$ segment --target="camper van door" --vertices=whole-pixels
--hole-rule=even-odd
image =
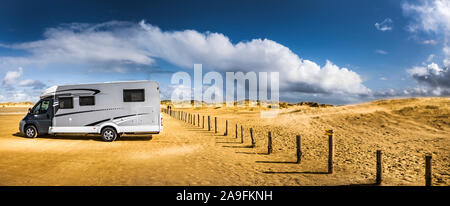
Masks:
[[[37,104],[36,105],[31,112],[33,112],[33,116],[35,121],[38,128],[37,128],[40,134],[47,134],[49,129],[52,125],[53,112],[53,108],[52,106],[53,104],[52,99],[43,99]]]

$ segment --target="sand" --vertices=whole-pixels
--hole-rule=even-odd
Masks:
[[[450,185],[450,118],[450,98],[418,98],[414,99],[384,100],[362,104],[333,107],[289,106],[281,110],[276,119],[261,119],[259,108],[186,108],[181,110],[203,115],[211,115],[212,124],[214,115],[219,119],[218,133],[189,124],[164,114],[164,129],[161,134],[150,136],[124,136],[112,143],[102,142],[99,136],[91,135],[71,135],[45,136],[34,139],[30,139],[17,135],[19,122],[25,110],[4,108],[0,112],[0,179],[0,185],[372,185],[375,181],[375,152],[379,149],[383,150],[384,172],[382,185],[424,185],[424,154],[433,154],[433,185]],[[335,161],[333,174],[327,174],[328,137],[324,134],[324,129],[333,129],[335,134]],[[295,138],[296,134],[301,135],[303,156],[301,164],[295,164]],[[244,144],[234,137],[234,128],[236,123],[243,126],[245,130]],[[273,133],[273,154],[267,155],[267,131]],[[256,139],[256,148],[247,148],[250,144],[249,127],[254,128]],[[223,136],[225,120],[229,120],[229,136]]]

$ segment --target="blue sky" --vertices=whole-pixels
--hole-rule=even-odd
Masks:
[[[283,83],[280,92],[281,101],[317,101],[327,103],[352,103],[381,98],[417,96],[448,96],[450,89],[448,83],[449,48],[448,39],[450,24],[450,2],[442,0],[406,1],[391,0],[379,1],[360,0],[336,1],[267,1],[47,1],[15,1],[2,1],[0,12],[0,102],[36,100],[43,88],[58,84],[150,79],[159,81],[166,90],[164,95],[168,96],[171,92],[170,79],[172,72],[191,71],[194,63],[204,64],[204,71],[280,71]],[[240,58],[248,54],[248,59]],[[268,57],[260,54],[273,54]],[[194,31],[194,38],[189,31]]]

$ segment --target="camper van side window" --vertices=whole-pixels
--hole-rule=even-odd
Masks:
[[[141,102],[145,101],[144,89],[124,89],[123,92],[123,101],[126,102]]]
[[[86,106],[95,105],[95,97],[93,96],[80,96],[79,99],[79,105],[82,106]]]
[[[60,97],[59,100],[59,108],[62,109],[72,109],[73,107],[73,98],[71,97]]]

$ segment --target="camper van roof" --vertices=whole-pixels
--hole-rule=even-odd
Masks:
[[[137,80],[135,81],[119,81],[105,82],[89,83],[75,84],[59,85],[57,86],[71,86],[88,85],[102,84],[106,84],[123,83],[131,83],[148,82],[157,82],[155,81],[141,80]]]
[[[58,86],[52,86],[52,87],[45,89],[41,96],[40,97],[41,99],[46,97],[51,96],[54,94],[55,94],[56,91]]]
[[[153,82],[158,83],[155,81],[141,80],[137,80],[135,81],[117,81],[111,82],[93,83],[73,84],[67,85],[65,85],[53,86],[49,88],[48,88],[45,90],[44,91],[40,97],[41,99],[46,97],[53,96],[57,90],[58,87],[63,86],[71,86],[88,85],[103,84],[107,84],[124,83],[131,83],[148,82]]]

